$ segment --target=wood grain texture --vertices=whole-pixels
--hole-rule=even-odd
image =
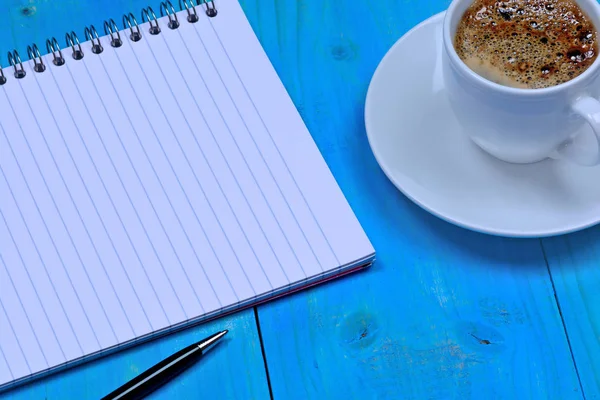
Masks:
[[[554,283],[559,303],[584,391],[587,400],[595,400],[600,399],[600,227],[596,227],[572,235],[543,240],[545,251]]]
[[[367,147],[362,114],[367,85],[379,59],[398,37],[422,20],[444,9],[450,1],[386,0],[350,4],[341,0],[311,2],[304,0],[242,0],[241,4],[335,175],[378,251],[378,261],[372,270],[260,307],[260,320],[275,399],[396,399],[534,398],[581,399],[582,395],[539,241],[506,240],[467,232],[433,218],[402,197],[383,176]],[[225,326],[233,331],[210,360],[187,372],[183,379],[152,398],[210,398],[261,399],[269,397],[253,313],[248,311],[123,352],[4,394],[3,398],[96,398],[187,343]],[[599,229],[543,242],[587,400],[599,397],[600,322]],[[84,26],[93,24],[101,31],[103,19],[113,18],[120,24],[121,14],[149,5],[146,0],[58,1],[6,0],[0,3],[0,64],[6,65],[6,51],[16,48],[26,56],[26,46],[34,41],[42,49],[47,38],[55,35],[62,45],[66,31],[74,29],[82,38]]]
[[[317,3],[304,0],[266,0],[259,3],[244,0],[245,8],[253,25],[325,157],[378,252],[378,260],[371,270],[259,308],[259,317],[275,399],[515,399],[579,399],[583,398],[539,240],[511,240],[472,233],[455,227],[425,213],[400,194],[385,178],[370,152],[364,130],[363,105],[369,80],[383,54],[400,36],[422,20],[443,10],[450,1],[386,0],[354,3],[341,0],[327,0]]]

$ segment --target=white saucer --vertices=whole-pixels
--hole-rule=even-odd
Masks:
[[[386,175],[401,192],[425,210],[453,224],[476,231],[497,235],[516,237],[542,237],[572,232],[600,223],[600,167],[578,167],[565,162],[548,160],[528,165],[509,164],[496,159],[476,147],[461,130],[449,107],[441,74],[442,32],[443,12],[423,22],[404,35],[383,58],[374,74],[366,97],[365,120],[369,143],[377,161]]]

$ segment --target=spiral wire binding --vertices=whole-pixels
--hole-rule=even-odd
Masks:
[[[149,29],[149,33],[153,35],[157,35],[161,32],[156,15],[151,7],[149,5],[149,7],[142,9],[142,23],[146,22],[147,21],[148,22],[150,27]],[[150,18],[150,14],[151,14],[154,20],[154,26]]]
[[[162,2],[160,6],[160,9],[161,17],[164,16],[163,11],[163,9],[169,19],[168,26],[171,29],[177,29],[179,26],[179,22],[174,8],[170,1],[167,0],[166,2]],[[171,11],[168,11],[170,7]]]
[[[38,72],[43,72],[46,68],[44,64],[42,59],[41,54],[36,44],[27,47],[28,56],[30,60],[33,60],[34,64],[34,71],[40,73]],[[36,58],[40,61],[38,62],[37,60],[36,62]]]
[[[53,57],[53,64],[57,66],[62,66],[65,62],[65,60],[63,56],[62,51],[55,37],[51,37],[53,38],[51,39],[46,40],[46,47],[49,54],[51,53]],[[56,54],[56,53],[58,53],[58,58]]]
[[[86,39],[92,43],[92,52],[95,54],[99,54],[103,52],[103,48],[100,42],[99,36],[97,31],[93,24],[88,27],[85,27],[84,32]],[[96,41],[93,41],[95,37]],[[105,24],[106,26],[106,21]]]
[[[212,18],[217,15],[217,10],[214,4],[214,0],[179,0],[179,10],[188,12],[186,20],[190,23],[196,23],[199,19],[196,7],[202,4],[206,15]],[[129,13],[122,16],[123,29],[129,29],[129,38],[133,43],[142,40],[142,33],[139,25],[133,13]],[[180,25],[175,8],[170,0],[160,2],[160,10],[161,17],[167,16],[168,20],[167,26],[171,29],[177,29]],[[61,66],[67,63],[56,37],[46,40],[46,49],[48,54],[52,54],[52,63],[56,66]],[[112,18],[104,21],[104,33],[110,37],[110,45],[115,48],[121,47],[123,43],[118,27]],[[74,60],[80,60],[84,58],[84,52],[76,33],[72,31],[65,34],[66,48],[71,47],[71,55]],[[151,35],[159,35],[161,31],[156,14],[150,6],[141,10],[142,23],[148,22],[149,26],[148,31]],[[40,74],[47,69],[38,47],[35,43],[27,46],[28,59],[34,62],[33,70]],[[19,54],[17,50],[8,53],[8,62],[13,69],[15,78],[22,79],[27,75]],[[83,30],[86,40],[92,43],[92,53],[99,54],[104,50],[100,41],[100,37],[93,24]],[[6,83],[7,79],[3,69],[0,64],[0,86]]]
[[[212,0],[208,0],[203,2],[206,11],[205,11],[207,16],[213,18],[211,17],[215,17],[217,14],[217,10]]]
[[[193,23],[198,22],[199,18],[197,14],[196,9],[192,2],[190,0],[190,4],[188,7],[188,0],[183,0],[183,5],[184,5],[187,12],[188,16],[187,18],[188,22]],[[182,4],[182,0],[179,0],[179,6],[182,11],[183,9]],[[189,10],[191,9],[192,11]]]
[[[139,26],[135,17],[132,13],[127,14],[123,15],[123,23],[124,29],[129,28],[130,30],[130,39],[135,42],[139,41],[142,37],[141,32]],[[133,26],[133,25],[135,25],[135,32]],[[133,24],[132,26],[132,22],[133,20]]]
[[[105,34],[110,35],[111,41],[111,46],[117,48],[122,46],[122,42],[118,27],[113,19],[108,19],[110,20],[104,21],[104,28]]]
[[[72,55],[73,59],[78,60],[83,59],[84,55],[81,45],[77,36],[75,32],[71,30],[71,33],[67,33],[66,36],[66,40],[67,46],[71,46],[72,50]],[[74,47],[77,46],[77,49]]]
[[[26,73],[23,67],[23,65],[21,59],[17,50],[13,50],[13,53],[9,52],[8,55],[9,64],[14,68],[14,74],[15,78],[20,79],[26,76]],[[20,70],[17,65],[18,63],[20,67]]]

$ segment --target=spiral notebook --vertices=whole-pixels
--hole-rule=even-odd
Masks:
[[[187,2],[177,12],[168,1],[155,10],[148,6],[139,16],[124,15],[121,28],[113,20],[105,21],[101,36],[93,26],[86,27],[81,37],[69,31],[63,46],[53,37],[41,47],[29,45],[26,58],[13,50],[0,76],[0,388],[4,389],[177,329],[268,300],[370,265],[375,251],[345,199],[236,0],[194,4]]]

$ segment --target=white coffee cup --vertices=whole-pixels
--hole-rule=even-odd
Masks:
[[[462,16],[474,0],[453,0],[446,12],[443,28],[443,40],[444,44],[443,65],[444,80],[453,110],[464,130],[479,147],[499,159],[514,163],[528,163],[540,161],[547,158],[566,159],[581,165],[591,166],[600,164],[600,103],[597,99],[600,95],[600,55],[583,73],[571,80],[555,86],[539,89],[514,88],[495,83],[475,73],[458,56],[453,45],[455,32]],[[589,17],[596,29],[600,30],[600,6],[596,0],[574,0]],[[581,129],[588,123],[593,129]]]

